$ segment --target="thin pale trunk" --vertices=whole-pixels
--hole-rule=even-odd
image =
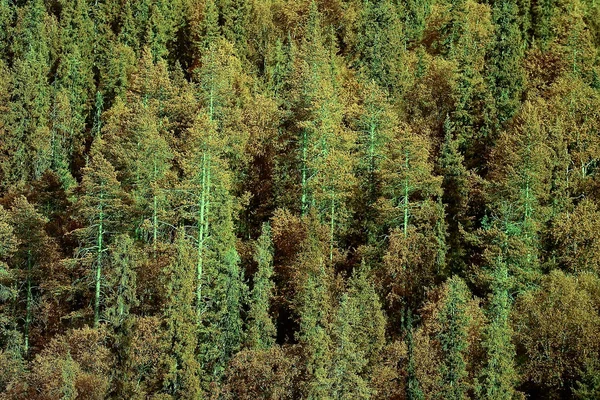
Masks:
[[[197,277],[196,300],[196,309],[199,323],[200,320],[201,306],[201,292],[203,268],[203,259],[205,224],[206,189],[206,182],[207,178],[206,174],[207,164],[207,156],[205,151],[202,157],[202,171],[201,192],[198,215],[198,229],[197,252]]]
[[[331,208],[330,229],[330,263],[333,259],[334,236],[335,218],[335,198],[333,194],[332,193],[331,204]]]
[[[201,321],[202,301],[202,282],[204,259],[204,255],[205,239],[209,229],[208,220],[209,207],[210,185],[210,156],[209,149],[210,143],[208,143],[202,155],[201,192],[198,214],[197,265],[196,305],[197,321],[198,325]],[[211,87],[209,98],[209,120],[212,124],[214,113],[214,97],[213,88]],[[209,135],[209,142],[212,136]]]
[[[404,236],[406,239],[407,235],[408,223],[408,198],[409,194],[408,171],[408,154],[406,154],[405,157],[405,172],[406,176],[404,182],[404,197],[403,201],[404,205],[404,213],[403,230]]]
[[[24,351],[27,356],[29,349],[29,337],[30,327],[32,319],[32,287],[31,282],[32,278],[31,275],[32,265],[31,256],[31,252],[32,251],[28,250],[27,261],[27,283],[26,306],[25,330],[24,347]]]
[[[369,138],[370,143],[369,144],[369,177],[370,183],[369,181],[370,200],[372,201],[374,196],[375,188],[374,176],[375,172],[375,153],[374,155],[375,149],[375,124],[371,123],[370,127]]]
[[[103,248],[103,224],[104,220],[103,205],[103,193],[102,190],[100,193],[99,218],[97,244],[98,249],[96,263],[95,286],[94,316],[94,326],[97,327],[99,322],[100,303],[101,291],[102,258]]]
[[[306,215],[308,208],[308,199],[307,176],[307,133],[305,128],[302,134],[302,180],[301,184],[302,188],[301,211],[302,216]]]

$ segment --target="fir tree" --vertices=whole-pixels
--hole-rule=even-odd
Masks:
[[[36,313],[40,295],[42,282],[43,264],[52,260],[53,250],[51,241],[44,229],[48,220],[42,215],[23,197],[19,197],[14,202],[10,210],[15,237],[20,243],[12,259],[13,271],[18,272],[17,276],[22,284],[20,288],[20,299],[25,308],[23,312],[23,352],[26,356],[30,352],[31,343],[30,339],[32,328],[37,319]]]
[[[248,325],[246,342],[251,349],[265,350],[269,348],[274,344],[274,340],[276,333],[276,328],[271,317],[269,312],[275,286],[273,280],[273,248],[270,225],[267,223],[263,223],[262,232],[255,246],[254,260],[259,265],[254,277],[253,287],[250,298],[250,309],[248,313]]]
[[[163,313],[166,325],[163,339],[167,350],[163,361],[165,369],[163,391],[177,398],[190,399],[198,399],[203,397],[200,387],[200,376],[201,370],[195,356],[197,341],[197,325],[193,306],[195,281],[194,276],[194,261],[193,250],[185,240],[183,228],[179,228],[174,245],[176,254],[166,270],[166,302]]]
[[[466,399],[469,388],[465,380],[467,376],[467,366],[465,357],[468,347],[467,331],[470,318],[466,311],[466,306],[470,296],[470,292],[463,280],[457,277],[452,277],[447,284],[447,296],[439,315],[439,321],[442,327],[438,338],[440,342],[443,355],[442,375],[444,399]]]
[[[516,393],[515,388],[517,381],[517,375],[515,365],[515,349],[512,343],[512,332],[509,319],[511,307],[511,301],[509,291],[510,286],[507,266],[499,256],[492,273],[493,283],[489,309],[489,323],[485,332],[483,345],[487,352],[487,364],[482,373],[482,381],[481,398],[488,399],[503,399],[510,400],[514,398]]]
[[[493,2],[492,17],[495,28],[495,39],[488,64],[488,78],[495,101],[498,127],[503,127],[513,116],[521,103],[521,94],[524,82],[524,77],[522,65],[523,51],[522,35],[519,29],[518,5],[512,0],[499,0]]]
[[[114,241],[114,247],[111,251],[111,263],[112,269],[108,283],[111,292],[107,300],[107,307],[105,313],[105,319],[111,323],[115,328],[122,326],[130,316],[131,312],[138,304],[138,300],[136,294],[136,262],[139,257],[134,246],[133,240],[127,235],[122,234],[116,237]]]
[[[113,235],[118,231],[119,216],[122,212],[122,200],[123,196],[114,168],[105,158],[102,153],[104,144],[102,138],[97,138],[93,143],[89,161],[87,165],[83,170],[83,176],[81,187],[82,194],[78,203],[78,214],[87,226],[76,231],[81,242],[78,254],[84,264],[88,265],[92,268],[93,296],[94,326],[99,324],[103,293],[102,287],[104,283],[103,269],[107,261],[106,254]]]

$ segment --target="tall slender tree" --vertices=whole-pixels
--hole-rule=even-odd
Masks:
[[[246,341],[251,349],[265,350],[269,348],[274,344],[274,340],[276,333],[276,328],[269,313],[275,286],[273,280],[273,247],[271,229],[269,223],[263,223],[262,232],[255,246],[254,261],[258,263],[258,268],[253,280],[253,286],[250,299],[250,308],[248,314],[248,319],[247,336]]]
[[[176,237],[174,245],[175,254],[172,261],[166,271],[167,301],[163,312],[166,325],[164,336],[165,346],[168,350],[164,353],[164,362],[165,372],[163,390],[172,396],[185,399],[197,399],[202,398],[200,379],[201,370],[195,355],[197,340],[196,326],[194,308],[194,261],[193,250],[186,240],[183,228],[179,228]]]
[[[448,280],[447,287],[447,297],[440,312],[439,317],[440,323],[442,327],[438,338],[440,342],[443,354],[442,377],[444,398],[449,399],[466,399],[469,388],[465,380],[467,376],[467,367],[465,356],[468,349],[467,331],[470,317],[466,311],[466,306],[470,296],[470,292],[463,280],[457,277],[454,277]]]
[[[84,265],[89,266],[93,284],[93,320],[95,327],[99,324],[103,299],[103,285],[105,280],[103,272],[107,262],[107,252],[113,236],[123,227],[119,225],[119,215],[123,213],[122,206],[123,194],[113,166],[108,162],[102,153],[104,145],[102,138],[96,138],[92,146],[89,161],[83,171],[83,178],[81,184],[81,196],[78,202],[78,214],[85,226],[76,232],[80,240],[80,246],[77,253]]]

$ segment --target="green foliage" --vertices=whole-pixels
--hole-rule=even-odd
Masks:
[[[510,400],[516,397],[515,387],[518,381],[518,377],[515,365],[515,359],[516,351],[512,342],[513,333],[509,318],[511,309],[510,286],[507,267],[500,255],[492,270],[493,288],[488,311],[489,322],[485,332],[483,345],[487,353],[487,364],[482,373],[482,387],[480,397],[487,399],[505,399]]]
[[[600,6],[594,0],[301,0],[0,0],[0,399],[109,398],[156,399],[448,399],[597,398],[599,384],[600,232]]]
[[[254,261],[258,263],[258,268],[253,280],[253,288],[250,297],[250,309],[248,313],[248,324],[246,341],[250,349],[265,350],[269,348],[274,344],[274,340],[276,333],[276,328],[269,313],[271,300],[274,295],[273,270],[273,248],[270,225],[266,222],[262,228],[262,232],[255,246]]]
[[[443,305],[438,318],[441,325],[441,330],[438,338],[440,342],[443,355],[442,380],[444,398],[451,399],[466,399],[468,387],[465,380],[467,376],[467,366],[465,357],[469,344],[467,339],[470,317],[466,310],[466,306],[470,296],[470,292],[463,280],[457,277],[452,277],[447,284],[447,298]]]
[[[174,245],[175,254],[165,273],[167,296],[167,301],[164,308],[164,320],[166,324],[163,338],[166,349],[163,360],[165,371],[163,382],[163,390],[174,397],[188,399],[197,399],[201,397],[200,377],[201,369],[196,359],[195,352],[197,343],[196,326],[196,316],[193,308],[194,290],[195,286],[193,250],[185,240],[184,231],[180,228],[177,233]]]

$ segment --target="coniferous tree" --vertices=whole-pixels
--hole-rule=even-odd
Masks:
[[[253,288],[250,297],[250,308],[248,314],[248,325],[246,342],[251,349],[265,350],[269,348],[274,344],[274,340],[276,333],[276,328],[271,317],[269,312],[273,295],[274,297],[273,268],[273,248],[270,225],[266,222],[262,228],[262,232],[256,244],[254,258],[258,265],[258,269],[254,276],[253,283]]]
[[[321,243],[317,230],[308,231],[308,236],[303,244],[303,249],[299,256],[300,263],[306,269],[302,275],[303,279],[297,299],[298,303],[297,307],[300,320],[300,325],[297,337],[302,346],[306,365],[307,380],[304,385],[303,391],[306,397],[312,399],[332,397],[332,378],[330,370],[333,365],[332,358],[333,341],[331,335],[332,324],[333,302],[331,291],[332,280],[331,269],[326,263],[326,255],[325,245]],[[311,214],[312,225],[314,225],[315,214]]]
[[[390,308],[398,306],[398,301],[415,306],[423,299],[425,288],[432,285],[439,277],[445,264],[445,225],[442,206],[438,199],[441,194],[441,180],[433,174],[433,167],[428,154],[430,145],[427,138],[413,133],[409,127],[399,126],[395,130],[392,142],[386,149],[383,165],[383,194],[379,201],[380,224],[389,232],[389,244],[384,257],[383,283]]]
[[[103,289],[104,279],[103,270],[107,261],[107,253],[112,237],[118,230],[119,216],[122,212],[121,206],[123,195],[113,167],[102,154],[104,144],[102,138],[96,138],[92,146],[89,162],[83,170],[83,177],[81,185],[82,194],[78,204],[78,214],[86,226],[76,232],[81,244],[78,250],[78,255],[84,265],[88,266],[93,286],[93,299],[94,325],[97,326],[100,320],[101,308],[103,301]]]
[[[163,391],[176,398],[193,399],[203,398],[200,383],[201,368],[196,359],[195,353],[197,342],[197,326],[193,304],[195,287],[193,250],[185,239],[184,230],[179,227],[174,244],[175,254],[166,271],[167,301],[163,312],[166,325],[163,339],[167,350],[164,354],[164,368],[166,369],[163,384]]]
[[[512,331],[509,319],[511,309],[510,288],[508,270],[500,255],[492,270],[493,284],[493,291],[491,296],[488,315],[489,322],[485,332],[483,345],[487,353],[487,363],[482,373],[481,392],[480,397],[486,399],[514,399],[516,395],[515,387],[518,379],[515,366],[515,350],[512,340]]]
[[[357,64],[364,72],[368,80],[373,80],[387,93],[397,93],[401,86],[401,67],[403,59],[403,51],[406,46],[401,18],[402,14],[397,3],[390,0],[369,0],[362,2],[357,23],[358,27],[356,49],[357,53]],[[420,32],[419,20],[427,7],[424,3],[412,4],[406,18],[410,20],[415,17],[414,23],[407,24],[407,39],[418,39]]]
[[[465,233],[471,222],[468,213],[469,190],[471,185],[470,179],[471,175],[464,165],[464,158],[459,149],[459,139],[454,136],[454,128],[449,117],[447,117],[444,124],[444,141],[440,150],[439,169],[444,178],[442,183],[443,191],[442,201],[446,206],[446,221],[448,229],[448,259],[454,273],[464,268],[466,252]]]
[[[551,156],[546,130],[539,119],[539,105],[526,103],[523,110],[527,110],[525,119],[520,117],[513,132],[501,135],[490,162],[490,198],[488,202],[490,209],[489,217],[484,220],[484,228],[488,228],[488,243],[492,242],[502,246],[510,273],[516,280],[517,287],[522,288],[523,282],[534,282],[540,272],[541,230],[548,217],[548,209],[546,205],[549,192],[551,168],[550,162]]]
[[[349,283],[348,293],[343,294],[333,324],[333,332],[334,340],[332,378],[333,398],[371,398],[373,391],[369,383],[369,374],[379,358],[385,343],[385,320],[378,296],[368,278],[366,269],[363,265],[359,270],[355,271]]]
[[[4,391],[8,384],[15,378],[20,376],[23,372],[25,367],[22,338],[18,329],[17,320],[14,315],[12,305],[17,297],[17,291],[15,285],[16,276],[9,266],[8,262],[16,252],[19,242],[14,232],[9,212],[0,205],[0,350],[0,385],[0,390]]]
[[[12,51],[15,55],[13,65],[12,97],[10,113],[10,128],[6,140],[6,150],[11,154],[10,166],[5,178],[10,182],[16,182],[39,178],[51,165],[51,152],[52,146],[48,120],[50,108],[50,87],[48,83],[48,77],[50,70],[50,52],[47,26],[49,20],[43,0],[37,0],[19,9],[16,27],[14,33],[14,37],[19,39],[13,41]]]
[[[133,240],[127,235],[121,234],[114,239],[114,249],[110,251],[112,268],[108,282],[108,286],[111,292],[108,296],[105,314],[105,319],[116,328],[122,326],[130,317],[131,312],[138,304],[138,300],[136,294],[136,262],[139,257],[134,246]]]
[[[0,60],[6,60],[8,53],[11,35],[10,34],[10,29],[12,22],[14,10],[11,6],[9,0],[1,0],[0,5]]]
[[[492,13],[492,18],[494,25],[495,39],[488,64],[488,78],[495,102],[495,109],[498,127],[503,127],[514,115],[520,105],[524,79],[522,64],[523,56],[523,40],[519,25],[518,5],[512,0],[499,0],[493,2]]]
[[[23,353],[27,356],[31,347],[31,332],[38,317],[36,313],[41,301],[40,294],[43,290],[42,275],[44,271],[43,266],[52,260],[54,250],[50,239],[44,229],[48,220],[43,216],[23,197],[19,197],[14,201],[10,211],[15,236],[19,243],[17,250],[11,261],[12,268],[20,282],[19,293],[19,302],[25,307],[22,311],[23,329]]]
[[[407,327],[406,337],[408,357],[406,395],[408,400],[424,400],[424,395],[419,383],[419,380],[416,374],[415,346],[414,339],[414,334],[412,324],[412,314],[409,310],[406,321]]]
[[[466,382],[467,370],[465,355],[468,349],[468,332],[469,316],[466,311],[466,305],[470,296],[470,292],[463,280],[457,277],[452,277],[447,284],[447,296],[439,315],[440,323],[442,327],[438,338],[440,342],[443,355],[442,376],[444,399],[466,399],[469,387]]]
[[[380,233],[377,222],[377,211],[376,202],[383,194],[383,167],[386,155],[386,150],[392,141],[397,120],[390,107],[383,92],[375,83],[365,83],[364,105],[359,121],[360,134],[358,135],[359,157],[356,167],[358,182],[359,196],[357,200],[363,205],[364,209],[357,207],[358,221],[367,232],[367,242],[371,244],[375,243]]]

